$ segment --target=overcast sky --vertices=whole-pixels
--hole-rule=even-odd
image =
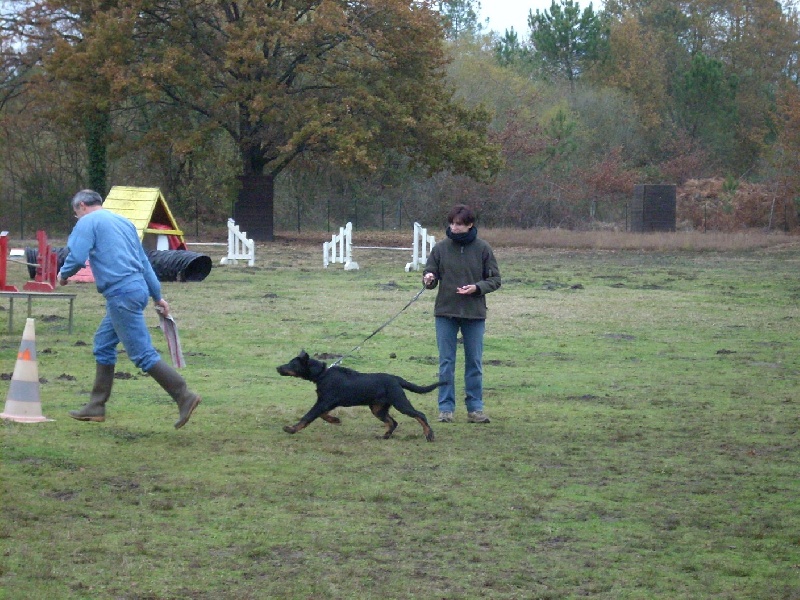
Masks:
[[[542,12],[550,9],[553,0],[481,0],[482,9],[478,20],[483,24],[486,17],[490,19],[488,29],[496,31],[501,35],[513,26],[516,32],[525,36],[528,32],[527,17],[529,12],[538,10]],[[592,2],[595,12],[602,9],[603,3],[598,0]],[[590,0],[578,0],[578,4],[582,10],[590,4]]]
[[[493,30],[502,35],[506,29],[514,28],[518,34],[524,34],[528,32],[527,17],[529,10],[540,10],[549,9],[552,0],[481,0],[482,7],[479,21],[483,24],[486,18],[489,18],[488,29]]]

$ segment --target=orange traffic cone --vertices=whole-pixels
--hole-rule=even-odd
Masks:
[[[29,423],[53,421],[42,416],[39,389],[38,366],[35,345],[35,320],[28,317],[26,324],[7,396],[4,412],[0,414],[1,418],[23,423]]]

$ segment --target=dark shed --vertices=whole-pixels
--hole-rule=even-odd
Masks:
[[[630,231],[637,232],[676,231],[676,186],[665,184],[643,184],[634,186],[634,194],[630,210]]]

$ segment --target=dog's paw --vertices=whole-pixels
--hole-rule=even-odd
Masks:
[[[284,426],[283,429],[284,431],[291,434],[295,434],[297,431],[296,427],[286,425],[288,426]]]

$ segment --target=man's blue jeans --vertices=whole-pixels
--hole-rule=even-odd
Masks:
[[[132,283],[116,295],[106,298],[106,313],[95,334],[93,352],[97,363],[108,365],[117,364],[117,344],[122,343],[131,361],[141,370],[147,372],[160,360],[160,356],[153,346],[144,315],[144,309],[148,306],[149,296],[146,285],[143,281]]]
[[[482,360],[483,340],[485,329],[485,319],[467,319],[447,317],[435,317],[435,323],[439,356],[439,379],[448,383],[439,388],[438,404],[440,412],[453,412],[455,408],[455,368],[458,332],[462,332],[465,362],[464,380],[466,408],[468,412],[483,411]]]

